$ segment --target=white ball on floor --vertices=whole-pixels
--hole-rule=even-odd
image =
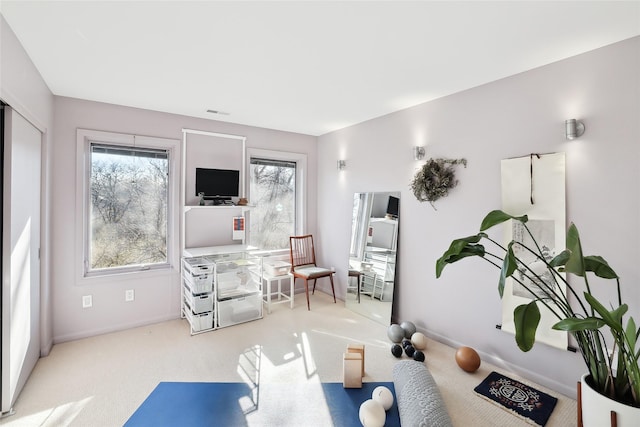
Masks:
[[[360,421],[364,427],[383,427],[385,423],[386,419],[386,413],[382,405],[372,399],[368,399],[361,404],[359,411],[359,417]]]
[[[415,348],[419,350],[423,350],[426,349],[427,343],[427,339],[425,335],[423,333],[419,332],[415,332],[411,337],[411,342]]]
[[[387,387],[383,386],[379,386],[374,389],[372,395],[372,399],[382,405],[385,411],[389,410],[393,404],[394,400],[393,394]]]

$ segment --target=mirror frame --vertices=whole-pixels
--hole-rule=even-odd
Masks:
[[[350,240],[347,285],[345,296],[345,307],[355,312],[387,326],[391,323],[393,302],[397,287],[396,272],[399,223],[399,211],[400,191],[390,191],[388,192],[368,192],[354,193],[352,216],[352,231]],[[397,204],[389,204],[390,197],[397,198]]]

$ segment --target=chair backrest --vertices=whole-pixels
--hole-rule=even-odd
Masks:
[[[313,239],[313,235],[309,235],[295,236],[290,236],[290,259],[292,268],[303,265],[316,265]]]

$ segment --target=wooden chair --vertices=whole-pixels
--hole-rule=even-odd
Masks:
[[[308,310],[310,310],[308,287],[308,280],[313,279],[313,288],[312,295],[315,291],[316,279],[324,277],[329,277],[333,293],[334,303],[336,302],[333,278],[334,270],[316,266],[315,249],[314,251],[313,235],[294,236],[290,236],[290,250],[291,272],[293,276],[294,286],[296,278],[302,278],[304,281]]]

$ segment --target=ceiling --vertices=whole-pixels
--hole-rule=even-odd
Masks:
[[[501,1],[497,2],[419,1],[400,2],[242,1],[138,1],[1,1],[0,10],[54,95],[77,98],[313,135],[320,135],[376,117],[538,67],[640,34],[640,1],[619,2],[607,1]],[[213,109],[226,114],[207,113]]]

